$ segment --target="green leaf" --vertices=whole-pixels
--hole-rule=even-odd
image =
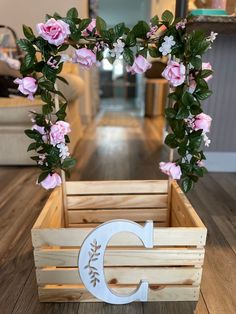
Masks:
[[[171,127],[173,131],[178,139],[183,139],[185,135],[185,131],[184,120],[171,120],[173,121],[169,121]]]
[[[31,68],[34,64],[35,60],[35,56],[33,54],[33,56],[29,54],[26,54],[23,60],[23,66],[27,69]]]
[[[97,51],[96,54],[96,60],[98,61],[102,61],[103,59],[103,51]]]
[[[125,25],[124,23],[120,23],[114,26],[114,32],[117,38],[118,36],[118,38],[121,37],[123,34],[125,29]]]
[[[104,30],[100,31],[101,36],[106,40],[111,41],[109,42],[113,42],[115,39],[115,35],[109,30]]]
[[[185,92],[182,97],[182,102],[187,108],[187,106],[191,106],[194,101],[194,98],[192,94],[186,91]]]
[[[202,108],[201,110],[200,106],[196,105],[192,105],[190,109],[191,114],[193,115],[197,115],[201,113],[202,112]]]
[[[178,149],[178,151],[177,151],[180,156],[184,157],[185,156],[187,151],[187,147],[183,145],[184,146],[180,146]]]
[[[35,141],[41,140],[41,136],[42,137],[40,133],[35,130],[28,129],[23,132],[27,135],[25,136],[27,136],[32,139],[37,140]]]
[[[166,108],[165,110],[165,114],[168,119],[175,119],[176,115],[176,110],[173,108]]]
[[[35,36],[33,32],[32,28],[29,28],[31,27],[25,25],[24,23],[23,25],[23,32],[25,36],[29,41],[30,39],[30,41],[35,39]]]
[[[189,114],[189,110],[186,108],[182,106],[181,106],[179,110],[178,111],[177,116],[176,114],[176,119],[184,119],[188,118]]]
[[[21,40],[17,40],[17,43],[20,48],[24,51],[25,51],[30,54],[31,54],[31,55],[36,53],[36,51],[34,47],[30,41],[26,39],[19,39]]]
[[[62,18],[60,14],[56,12],[53,14],[53,19],[54,17],[57,21],[57,19],[61,19]]]
[[[78,18],[78,12],[76,8],[74,7],[70,9],[67,13],[66,17],[72,20],[75,18]]]
[[[96,27],[99,33],[102,33],[100,32],[106,29],[106,23],[101,17],[97,16],[96,19]]]
[[[164,11],[161,17],[162,21],[167,22],[169,24],[171,24],[174,18],[173,14],[169,10],[165,10],[167,11]]]
[[[126,47],[124,50],[123,55],[125,61],[130,65],[132,65],[134,61],[134,57],[133,53],[131,49]]]
[[[36,150],[39,146],[41,144],[35,143],[31,143],[28,147],[27,151]]]
[[[147,58],[147,54],[148,50],[147,48],[144,48],[138,51],[138,55],[142,55],[143,57]]]
[[[60,120],[64,120],[66,116],[66,113],[67,103],[64,103],[56,113],[56,115],[59,121]]]
[[[140,21],[133,27],[132,31],[136,37],[140,38],[144,38],[145,40],[147,32],[149,32],[150,28],[148,24],[144,21]]]
[[[191,178],[187,177],[186,178],[182,180],[181,184],[182,188],[185,193],[189,192],[193,187],[193,180],[192,182]]]
[[[80,31],[85,30],[90,23],[91,21],[91,19],[87,18],[86,19],[82,19],[79,24],[78,28]]]
[[[50,170],[48,170],[43,172],[39,175],[38,179],[38,183],[42,182],[49,174],[50,172]]]
[[[189,136],[190,138],[189,146],[190,150],[194,152],[194,151],[198,151],[198,150],[200,147],[202,143],[202,135],[201,137],[202,130],[199,131],[201,131],[199,135],[197,132],[194,132]]]
[[[47,104],[42,106],[42,111],[44,115],[47,115],[53,112],[53,110],[52,106],[51,106]]]
[[[214,71],[205,69],[203,70],[202,70],[200,75],[202,79],[203,78],[206,78],[213,74]]]
[[[136,45],[136,41],[135,34],[133,32],[129,32],[125,41],[126,45],[131,47]]]
[[[68,169],[74,167],[76,164],[76,159],[72,158],[66,158],[62,164],[62,169]]]
[[[209,89],[208,86],[207,81],[206,83],[205,79],[201,78],[197,78],[196,82],[197,80],[197,85],[198,89],[200,89],[205,90],[205,91]]]
[[[174,148],[178,147],[178,140],[177,142],[176,138],[174,134],[168,134],[165,139],[165,144],[169,146],[170,148]]]
[[[44,102],[49,103],[51,102],[52,98],[50,92],[49,92],[46,90],[42,90],[41,93],[41,98]]]
[[[151,18],[150,23],[151,21],[152,26],[158,25],[159,23],[159,19],[157,15],[155,15],[155,16]]]
[[[58,70],[54,69],[48,65],[46,64],[45,64],[42,70],[43,75],[47,78],[45,79],[47,79],[52,82],[55,83],[57,71]]]
[[[174,92],[173,92],[169,94],[168,93],[168,98],[172,99],[176,101],[179,100],[179,96]]]
[[[69,45],[65,44],[61,45],[61,46],[58,50],[58,52],[60,52],[64,51],[68,49]]]
[[[156,47],[150,47],[149,46],[148,51],[151,57],[155,58],[160,56],[160,53]]]
[[[195,56],[190,59],[190,63],[192,64],[195,69],[200,70],[202,67],[202,62],[201,58]]]
[[[48,80],[43,80],[45,81],[39,81],[39,86],[48,90],[49,91],[53,91],[54,89],[54,83]]]
[[[70,29],[71,31],[70,38],[76,42],[80,39],[81,35],[81,31],[75,27],[72,28],[71,26]]]
[[[68,85],[70,84],[68,82],[64,77],[60,76],[55,77],[64,83]]]
[[[208,98],[212,95],[212,91],[208,90],[206,91],[198,91],[195,93],[194,93],[199,100],[204,100]]]

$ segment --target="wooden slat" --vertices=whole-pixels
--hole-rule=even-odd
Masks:
[[[85,238],[93,229],[91,228],[61,228],[59,229],[33,229],[31,233],[32,233],[32,243],[35,248],[43,246],[81,246]],[[190,228],[192,227],[184,228],[175,227],[169,228],[154,228],[154,246],[204,246],[206,241],[206,228]],[[118,234],[110,240],[109,245],[112,246],[143,246],[142,242],[133,234],[124,232]]]
[[[199,285],[201,280],[202,268],[186,267],[147,267],[105,267],[104,270],[106,279],[108,283],[112,284],[138,284],[141,279],[146,280],[151,284],[180,284]],[[78,268],[45,268],[41,269],[36,269],[37,282],[39,285],[54,284],[82,284],[78,271]]]
[[[125,249],[121,248],[110,248],[105,251],[104,262],[104,266],[170,266],[168,265],[177,266],[197,265],[199,266],[203,264],[205,249],[184,249],[180,248],[170,249],[171,248],[161,249],[157,248],[149,249],[138,248],[140,249],[129,248]],[[78,263],[79,248],[77,249],[42,249],[34,251],[35,263],[36,267],[46,267],[50,266],[67,267],[76,267]]]
[[[128,180],[126,181],[73,181],[75,182],[67,181],[66,186],[67,195],[81,195],[102,194],[146,194],[150,194],[167,193],[167,188],[168,180]]]
[[[99,223],[71,223],[67,226],[70,228],[94,228],[101,224]],[[169,227],[168,222],[154,222],[154,227]],[[147,222],[139,222],[140,225],[143,225]]]
[[[49,228],[47,227],[55,228],[59,228],[63,226],[64,216],[63,211],[62,196],[62,192],[61,187],[57,187],[51,194],[34,225],[33,228]]]
[[[133,221],[140,222],[144,222],[148,220],[159,221],[167,221],[167,208],[153,208],[145,209],[141,208],[139,209],[131,209],[127,210],[123,209],[101,210],[69,210],[68,215],[69,223],[94,223],[103,222],[115,219],[129,219]]]
[[[174,214],[177,219],[181,224],[181,226],[188,227],[195,227],[193,226],[205,228],[203,227],[205,227],[201,220],[188,200],[178,185],[176,181],[172,181],[172,192],[171,196],[172,200],[172,205],[171,212],[174,213]]]
[[[67,199],[68,209],[103,209],[108,208],[106,209],[117,208],[160,208],[167,207],[167,195],[102,195],[98,196],[90,195],[88,196],[68,196]]]
[[[80,285],[65,285],[61,286],[50,285],[43,287],[38,287],[40,302],[102,302],[93,296],[86,290],[84,286]],[[197,301],[199,297],[200,289],[199,287],[187,286],[162,286],[150,287],[148,294],[148,302],[167,301]],[[134,291],[138,287],[134,286],[129,286],[119,287],[111,286],[112,290],[120,294],[128,294]]]

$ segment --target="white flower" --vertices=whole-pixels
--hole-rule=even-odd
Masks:
[[[203,139],[206,147],[210,147],[209,146],[211,142],[211,141],[205,133],[201,134],[203,135]]]
[[[162,55],[165,56],[169,54],[170,52],[171,54],[171,46],[167,44],[166,44],[164,41],[159,49],[160,52],[162,52]]]
[[[61,54],[61,58],[59,63],[66,62],[72,62],[72,58],[67,54]]]
[[[61,144],[57,144],[57,149],[58,147],[60,151],[59,156],[60,157],[64,160],[64,159],[70,155],[69,151],[68,150],[68,146],[64,143],[59,143]]]
[[[174,38],[171,34],[171,36],[166,36],[164,37],[164,41],[159,49],[159,50],[162,54],[164,56],[168,55],[170,52],[171,54],[172,46],[176,45],[175,44]]]
[[[171,46],[174,46],[176,42],[175,43],[174,38],[171,34],[171,36],[165,36],[164,39],[165,43],[166,43]]]
[[[39,157],[40,160],[38,162],[39,165],[43,165],[44,163],[45,158],[46,160],[46,155],[44,154],[40,154]]]
[[[216,35],[217,37],[218,33],[213,33],[215,32],[211,31],[210,35],[207,39],[207,41],[211,42],[212,44],[216,38]]]
[[[114,57],[119,58],[122,53],[124,49],[125,44],[122,40],[118,39],[116,43],[113,43],[113,47],[114,47],[110,52],[111,56]]]

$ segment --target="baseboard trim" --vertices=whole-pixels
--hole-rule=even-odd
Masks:
[[[205,152],[206,159],[207,159],[205,163],[208,170],[208,171],[213,172],[236,172],[236,152]]]

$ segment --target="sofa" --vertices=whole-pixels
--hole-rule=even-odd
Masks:
[[[31,101],[24,97],[15,97],[13,98],[0,98],[0,165],[32,165],[36,163],[30,159],[32,152],[27,152],[27,147],[32,141],[24,135],[24,130],[33,127],[28,112],[33,110],[37,111],[41,111],[42,102],[40,98],[36,98],[32,101]],[[68,85],[60,81],[58,83],[58,88],[66,97],[68,101],[67,120],[70,123],[72,131],[70,134],[70,139],[71,141],[69,145],[70,151],[72,153],[78,141],[82,136],[82,127],[79,110],[79,99],[82,94],[83,96],[84,88],[84,81],[80,78],[77,65],[69,63],[66,63],[61,74],[68,82]]]

